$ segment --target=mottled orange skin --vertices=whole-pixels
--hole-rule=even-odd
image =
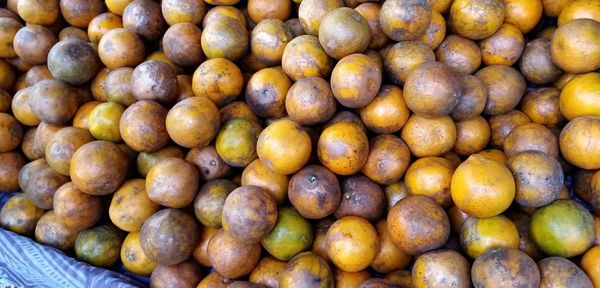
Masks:
[[[200,267],[192,260],[188,260],[181,263],[167,266],[165,265],[158,265],[153,270],[150,279],[150,287],[195,287],[200,282],[202,273]]]
[[[11,106],[13,115],[21,124],[29,126],[34,126],[38,125],[41,121],[32,110],[30,104],[30,88],[25,88],[16,92],[12,100]],[[6,141],[13,138],[4,138],[2,146],[6,145]]]
[[[134,150],[140,152],[153,152],[158,150],[167,144],[169,140],[166,128],[165,121],[167,113],[166,109],[156,102],[148,100],[143,100],[134,103],[125,110],[121,117],[119,125],[119,130],[122,138],[126,144]]]
[[[372,2],[366,2],[368,3],[363,3],[357,6],[355,9],[366,20],[368,24],[371,37],[370,43],[368,48],[373,49],[379,49],[384,47],[388,43],[389,39],[383,31],[380,26],[379,17],[381,9],[381,4]]]
[[[183,100],[171,108],[167,115],[166,122],[167,132],[172,140],[181,146],[189,148],[207,145],[216,135],[220,127],[220,112],[210,99],[202,96],[198,96]]]
[[[87,194],[78,189],[70,182],[68,182],[57,189],[53,199],[53,204],[55,216],[67,227],[74,229],[78,231],[90,228],[99,221],[103,214],[103,204],[100,198],[96,196]]]
[[[334,281],[335,287],[344,288],[352,288],[356,287],[363,282],[371,278],[370,273],[366,270],[355,272],[347,272],[343,270],[335,268],[334,271]]]
[[[0,57],[5,58],[13,58],[18,55],[14,52],[13,42],[15,35],[22,26],[17,20],[12,18],[2,17],[0,20]]]
[[[450,287],[462,287],[466,288],[471,287],[470,266],[468,261],[459,253],[454,250],[439,250],[425,253],[419,256],[415,261],[412,272],[414,287],[425,287],[450,285]]]
[[[451,34],[445,38],[436,51],[437,60],[446,64],[454,68],[460,72],[470,74],[477,70],[481,63],[481,52],[478,45],[472,40],[453,34]]]
[[[365,133],[359,126],[349,122],[339,122],[324,129],[319,138],[317,146],[317,151],[319,159],[323,165],[338,175],[351,175],[361,170],[368,158],[369,146],[368,140]]]
[[[288,186],[289,179],[287,175],[280,174],[270,169],[265,165],[264,165],[260,159],[255,159],[245,168],[242,174],[241,185],[252,185],[260,187],[269,192],[274,198],[278,204],[283,204],[287,198]]]
[[[133,179],[124,183],[114,194],[108,210],[109,217],[114,224],[122,230],[132,232],[139,231],[144,221],[158,210],[160,206],[151,200],[148,196],[145,189],[145,181],[142,179]]]
[[[453,166],[448,160],[438,157],[425,157],[417,160],[409,166],[404,178],[405,184],[410,194],[415,195],[422,195],[430,197],[439,205],[443,207],[449,206],[452,202],[450,194],[450,184],[454,170]]]
[[[428,117],[435,117],[448,115],[454,108],[460,99],[463,88],[462,80],[463,76],[447,65],[440,62],[430,62],[423,64],[411,72],[407,78],[404,85],[404,98],[409,109],[417,114]]]
[[[450,225],[448,217],[444,210],[430,198],[422,195],[411,195],[397,202],[390,210],[387,218],[388,230],[393,241],[397,246],[409,255],[416,255],[434,249],[441,247],[448,240],[450,233]]]
[[[245,26],[238,21],[227,17],[207,25],[205,27],[202,33],[201,43],[204,53],[209,59],[216,58],[226,58],[232,61],[240,60],[247,52],[249,47],[249,34]]]
[[[137,166],[137,170],[141,176],[145,177],[150,169],[160,161],[165,158],[169,157],[173,157],[184,158],[185,154],[179,146],[174,145],[170,145],[151,153],[142,152],[138,154],[136,161]],[[185,159],[193,163],[195,162],[189,160],[189,159]]]
[[[478,0],[457,0],[452,3],[449,16],[449,24],[456,33],[472,40],[479,40],[487,38],[494,34],[502,24],[505,16],[505,9],[502,0],[486,0],[482,1]]]
[[[320,27],[321,19],[329,12],[335,9],[340,8],[345,6],[343,0],[307,0],[300,3],[298,10],[298,18],[301,25],[303,29],[306,33],[310,35],[317,36]]]
[[[248,14],[251,20],[258,23],[266,19],[277,19],[283,21],[288,19],[292,11],[292,4],[290,0],[249,0],[247,4]]]
[[[124,266],[127,270],[134,273],[139,275],[146,276],[150,275],[156,267],[156,263],[152,262],[144,253],[141,247],[140,232],[132,232],[127,235],[122,244],[120,256]]]
[[[305,167],[290,178],[288,192],[288,196],[291,203],[302,216],[309,219],[321,219],[333,213],[337,208],[340,202],[341,196],[341,188],[336,177],[331,171],[324,167],[316,165],[310,165]],[[316,238],[319,236],[317,229]]]
[[[594,71],[600,67],[600,22],[590,19],[574,19],[560,26],[554,33],[552,38],[551,53],[553,62],[563,70],[569,73],[585,73]]]
[[[348,272],[357,272],[366,268],[372,263],[380,248],[379,237],[375,229],[368,221],[363,218],[354,216],[346,216],[334,222],[327,232],[326,239],[328,247],[327,250],[329,257],[336,267]]]
[[[37,118],[49,124],[53,124],[57,125],[64,124],[72,119],[78,108],[78,95],[74,89],[69,85],[57,80],[44,80],[37,83],[29,90],[29,101],[32,112],[37,116]]]
[[[206,276],[196,287],[199,288],[227,288],[228,286],[233,280],[226,278],[222,276],[216,272],[212,272]],[[217,6],[220,7],[222,6]]]
[[[405,270],[396,270],[385,275],[385,280],[386,280],[392,284],[401,287],[405,287],[409,288],[414,287],[412,279],[412,275],[411,271]]]
[[[514,179],[510,171],[504,164],[477,154],[472,155],[457,168],[454,173],[451,184],[451,192],[452,198],[456,206],[463,211],[471,216],[483,218],[498,215],[508,208],[513,201],[515,194],[515,184]]]
[[[540,288],[561,287],[580,287],[591,288],[594,286],[589,278],[581,268],[571,261],[561,257],[548,257],[538,262],[541,277]]]
[[[28,180],[23,181],[19,180],[19,184],[24,184],[23,190],[31,201],[38,207],[44,209],[51,209],[53,206],[53,197],[57,189],[64,184],[68,182],[68,177],[57,173],[50,168],[45,162],[39,169],[35,169],[28,178]],[[17,160],[25,161],[20,159],[9,159],[5,165],[17,165]],[[16,171],[12,171],[12,168],[8,170],[7,176],[13,173],[15,184],[18,179]],[[12,153],[4,153],[4,157],[11,156],[13,157],[18,156],[23,157],[14,152]]]
[[[458,207],[454,205],[447,209],[446,211],[448,215],[450,222],[451,227],[453,232],[458,233],[462,227],[466,220],[470,218],[470,216],[458,208]]]
[[[379,220],[385,211],[386,201],[385,196],[380,186],[362,175],[355,175],[345,178],[342,182],[342,197],[339,205],[334,214],[335,217],[339,219],[345,216],[358,216],[373,222]]]
[[[382,81],[382,72],[380,66],[371,58],[363,54],[351,54],[343,58],[337,63],[332,72],[331,79],[331,88],[334,95],[338,102],[344,106],[350,108],[362,108],[369,104],[376,96],[380,88]]]
[[[166,0],[161,2],[161,11],[164,18],[168,25],[172,26],[178,23],[190,23],[196,25],[201,23],[208,9],[205,3],[211,2],[210,1],[194,0]]]
[[[555,88],[540,88],[530,92],[523,97],[520,105],[521,109],[528,117],[532,122],[544,125],[548,127],[556,127],[563,123],[566,120],[560,110],[559,100],[561,92]]]
[[[140,232],[141,246],[145,255],[154,262],[160,265],[173,265],[183,262],[191,256],[199,240],[200,232],[195,219],[190,215],[182,210],[166,208],[155,213],[145,220]],[[173,245],[164,245],[165,240]]]
[[[395,270],[403,269],[407,267],[412,257],[408,255],[395,244],[392,239],[388,230],[388,225],[386,219],[378,221],[375,227],[377,230],[380,242],[380,248],[370,266],[376,271],[383,274],[391,272]]]
[[[86,31],[80,28],[69,26],[70,27],[63,28],[58,35],[59,42],[60,41],[72,39],[78,39],[84,41],[89,41],[88,35]]]
[[[326,14],[321,20],[318,37],[321,45],[329,56],[335,59],[341,59],[351,54],[364,52],[369,46],[371,41],[370,29],[367,20],[358,12],[353,9],[346,7],[335,9]]]
[[[72,182],[76,187],[84,192],[94,195],[106,195],[112,193],[118,189],[124,181],[127,175],[127,169],[129,165],[125,153],[115,144],[105,141],[94,141],[83,145],[72,155],[70,166],[70,174]]]
[[[390,76],[388,76],[395,85],[403,85],[406,80],[413,70],[414,70],[424,63],[435,61],[436,58],[431,48],[425,44],[419,41],[402,41],[391,46],[385,55],[382,55],[384,59],[383,61],[385,72]]]
[[[542,15],[542,0],[503,0],[505,9],[505,15],[504,22],[510,23],[514,25],[524,34],[531,31],[535,27],[539,21]]]
[[[103,0],[87,0],[83,1],[65,0],[60,0],[60,10],[61,14],[66,22],[73,26],[82,28],[86,28],[92,19],[106,10]]]
[[[219,231],[216,228],[204,227],[201,232],[200,237],[198,244],[195,249],[192,256],[196,262],[205,267],[211,267],[210,259],[209,261],[208,256],[208,246],[209,242],[212,238]]]
[[[393,0],[391,1],[387,1],[382,5],[382,9],[380,15],[380,24],[383,31],[388,37],[396,41],[416,40],[425,33],[432,19],[432,10],[429,1],[425,0]]]
[[[488,95],[488,99],[483,113],[489,115],[497,115],[506,113],[515,108],[519,103],[526,90],[526,83],[524,78],[516,69],[502,65],[491,65],[480,70],[474,75],[483,82],[487,89]]]
[[[514,128],[506,138],[503,147],[507,158],[510,158],[521,152],[529,150],[539,151],[545,153],[551,157],[558,158],[559,153],[558,140],[556,135],[549,129],[541,124],[533,123],[528,123]]]
[[[144,59],[145,53],[145,47],[141,39],[138,35],[123,28],[117,28],[104,33],[98,44],[98,53],[101,60],[109,69],[114,69],[122,67],[134,67],[141,63]]]
[[[259,135],[257,145],[257,153],[259,158],[267,167],[276,172],[281,174],[288,175],[299,171],[307,162],[311,154],[312,147],[310,135],[300,126],[291,120],[283,119],[274,122],[265,128]]]
[[[284,71],[292,80],[297,81],[302,78],[311,77],[319,77],[326,78],[330,73],[333,67],[331,60],[319,42],[317,37],[310,35],[303,35],[295,38],[286,45],[282,57],[282,66]]]
[[[21,142],[23,138],[23,128],[15,118],[9,114],[5,113],[0,113],[0,153],[4,152],[8,152],[18,147]]]
[[[408,119],[410,112],[404,100],[402,90],[396,86],[390,85],[384,85],[372,101],[366,106],[359,110],[359,114],[363,123],[371,130],[379,134],[388,133],[394,133],[400,131]]]
[[[241,241],[250,243],[259,241],[265,237],[272,229],[275,225],[277,217],[277,205],[274,198],[265,190],[256,186],[241,186],[231,192],[225,201],[223,208],[222,220],[223,228],[234,237]]]
[[[257,24],[256,27],[252,30],[250,38],[250,46],[252,54],[256,56],[257,60],[267,65],[276,65],[280,64],[285,46],[294,38],[292,32],[283,21],[276,19],[265,19]]]
[[[334,277],[330,267],[325,260],[311,252],[305,252],[299,254],[290,260],[286,265],[280,276],[279,287],[283,288],[292,287],[309,287],[320,288],[333,287],[334,283]]]
[[[597,109],[600,109],[600,73],[594,72],[582,74],[575,77],[565,85],[560,93],[560,102],[559,100],[560,111],[568,121],[577,117],[584,116],[600,116]]]
[[[123,12],[123,26],[128,30],[135,33],[148,40],[156,40],[164,33],[167,25],[161,13],[161,7],[159,3],[149,0],[135,0],[128,4]]]
[[[249,276],[249,281],[265,287],[278,287],[279,283],[280,276],[286,266],[286,262],[278,260],[270,256],[262,258],[258,264]]]
[[[508,23],[504,23],[500,27],[493,35],[479,42],[482,55],[482,62],[486,65],[500,65],[511,66],[516,63],[519,59],[524,49],[525,44],[523,35],[519,28],[512,24]]]
[[[202,186],[194,201],[194,212],[196,217],[204,226],[212,228],[218,228],[222,226],[222,221],[223,209],[226,199],[230,193],[239,186],[228,180],[222,179],[217,179],[215,180],[209,181]]]
[[[525,151],[517,154],[510,158],[507,164],[515,177],[516,185],[516,194],[515,201],[521,205],[528,207],[540,207],[549,204],[556,199],[561,191],[563,180],[563,172],[559,162],[551,157],[539,151]]]
[[[429,46],[434,50],[438,48],[443,41],[446,35],[446,22],[443,15],[439,12],[435,10],[432,10],[432,18],[430,23],[425,33],[418,39]]]
[[[482,151],[487,145],[491,137],[491,131],[488,122],[483,117],[479,116],[469,120],[465,120],[456,122],[457,135],[457,139],[453,149],[456,153],[462,156],[470,155]]]
[[[194,95],[207,97],[219,107],[223,106],[234,100],[242,91],[244,80],[241,70],[232,62],[224,58],[215,58],[203,62],[193,74],[192,83],[192,88]]]
[[[558,16],[558,20],[557,24],[559,27],[564,24],[572,20],[577,19],[581,19],[586,18],[595,20],[600,22],[600,5],[597,1],[589,0],[572,0],[563,8]]]
[[[526,114],[518,110],[513,110],[507,113],[490,117],[489,121],[491,130],[491,139],[490,143],[492,147],[498,148],[502,148],[506,138],[510,133],[514,129],[517,127],[531,122],[531,121]]]
[[[309,77],[300,79],[290,87],[285,98],[285,108],[290,119],[301,125],[309,126],[325,122],[331,119],[334,115],[336,111],[336,101],[331,89],[329,82],[319,77]]]
[[[208,10],[202,22],[202,27],[203,29],[210,24],[217,22],[225,18],[229,18],[233,20],[238,21],[243,27],[247,27],[247,21],[245,16],[242,11],[237,8],[233,6],[217,6]]]
[[[73,249],[79,231],[77,230],[66,227],[56,216],[53,210],[50,210],[43,215],[39,220],[35,228],[35,238],[36,242],[65,251]]]
[[[449,152],[455,144],[457,135],[455,123],[450,116],[446,116],[431,118],[427,118],[413,113],[402,129],[401,133],[401,137],[409,147],[413,155],[417,157],[421,157],[438,156]]]
[[[240,241],[229,233],[223,230],[219,230],[210,240],[208,246],[208,257],[214,269],[221,275],[225,277],[235,279],[250,274],[254,269],[260,260],[261,252],[261,246],[259,242],[251,243]]]
[[[60,130],[53,135],[48,142],[45,148],[45,155],[48,165],[55,171],[63,175],[69,176],[70,171],[70,162],[73,155],[77,150],[77,149],[85,144],[93,141],[94,139],[90,133],[86,129],[71,127],[67,127]]]
[[[400,180],[406,171],[410,162],[410,151],[405,143],[399,137],[391,135],[380,135],[371,139],[369,143],[370,150],[365,164],[361,170],[361,172],[375,182],[382,185],[389,185]]]
[[[198,171],[195,165],[177,157],[170,157],[160,161],[150,169],[146,177],[145,187],[149,198],[153,201],[163,206],[175,208],[182,208],[187,206],[192,203],[197,193],[199,182]]]
[[[110,73],[111,69],[105,67],[105,68],[100,69],[96,75],[92,80],[90,84],[90,87],[93,99],[97,101],[103,101],[101,102],[107,101],[106,90],[107,86],[105,81],[107,77]]]
[[[539,287],[540,281],[540,275],[539,270],[535,262],[528,256],[519,250],[506,248],[501,248],[488,251],[476,260],[472,265],[471,274],[473,284],[478,287],[488,286],[493,287],[497,286],[514,287]]]
[[[596,144],[600,139],[597,135],[600,135],[600,118],[593,116],[583,116],[570,121],[563,129],[560,135],[559,143],[561,152],[563,157],[572,164],[580,168],[587,169],[600,169],[600,162],[596,156],[600,153],[597,148]]]
[[[198,65],[205,60],[201,44],[201,40],[202,30],[192,23],[177,23],[170,27],[164,34],[162,39],[163,49],[167,57],[177,65],[186,66]]]
[[[292,82],[281,68],[265,68],[254,73],[248,81],[246,88],[245,98],[246,102],[254,113],[260,117],[265,118],[279,118],[285,116],[285,98],[292,84]]]
[[[36,25],[50,25],[56,22],[59,18],[60,13],[58,0],[45,0],[41,1],[27,0],[23,0],[21,1],[17,1],[17,10],[19,15],[23,20],[29,24]]]
[[[55,34],[49,29],[43,26],[30,24],[19,29],[15,35],[13,41],[14,50],[17,56],[32,65],[38,65],[45,64],[48,53],[51,48],[58,40]],[[9,87],[2,87],[7,89]]]
[[[519,234],[517,229],[513,222],[503,215],[500,215],[488,218],[479,218],[471,217],[466,220],[459,231],[460,243],[467,255],[474,259],[478,258],[479,256],[492,249],[503,247],[517,249],[519,248]]]
[[[0,226],[8,230],[24,235],[33,235],[38,220],[43,216],[46,211],[37,207],[27,198],[25,194],[18,194],[11,197],[5,204],[0,212]]]

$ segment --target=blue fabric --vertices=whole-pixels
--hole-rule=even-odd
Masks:
[[[125,271],[122,265],[116,268],[119,273],[90,265],[79,261],[66,255],[60,250],[39,244],[31,239],[0,228],[0,288],[10,287],[21,288],[31,287],[50,288],[108,287],[123,288],[148,286],[148,278],[133,275]],[[0,208],[4,205],[7,200],[16,193],[0,193]]]

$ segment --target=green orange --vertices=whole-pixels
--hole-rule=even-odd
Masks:
[[[296,212],[296,210],[290,207],[285,207],[279,209],[276,225],[272,230],[261,242],[263,246],[271,255],[280,260],[287,261],[299,253],[306,250],[311,246],[313,239],[313,230],[311,225],[309,222]]]

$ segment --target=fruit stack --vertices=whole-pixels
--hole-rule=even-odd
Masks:
[[[9,0],[0,11],[0,192],[24,191],[12,197],[0,211],[0,227],[35,238],[36,242],[66,251],[95,266],[112,267],[121,262],[128,271],[150,277],[151,287],[595,287],[600,285],[600,0],[27,0]]]

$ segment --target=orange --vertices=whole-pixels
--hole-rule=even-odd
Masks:
[[[511,172],[505,165],[489,158],[480,155],[474,154],[457,167],[452,178],[451,187],[451,195],[454,202],[457,207],[471,216],[482,218],[492,217],[501,213],[511,205],[515,196],[515,182]]]
[[[368,267],[373,261],[380,248],[380,243],[378,234],[373,225],[363,218],[354,216],[346,216],[334,222],[327,232],[326,239],[328,247],[327,252],[332,262],[339,268],[348,272],[358,272]]]
[[[592,281],[595,287],[600,286],[600,246],[595,246],[586,252],[583,256],[581,260],[581,268],[585,271]]]
[[[283,119],[274,122],[265,128],[259,136],[257,144],[257,153],[259,158],[267,167],[276,172],[281,174],[288,175],[296,172],[301,169],[308,160],[311,154],[312,147],[311,143],[311,139],[307,132],[300,126],[291,120]]]
[[[502,215],[498,215],[488,218],[479,218],[471,217],[466,220],[462,226],[459,233],[460,239],[460,243],[467,255],[474,259],[478,257],[489,250],[502,247],[517,249],[519,248],[519,233],[514,223],[506,217]]]
[[[541,0],[503,0],[505,9],[505,17],[504,21],[512,24],[516,26],[524,34],[532,30],[537,24],[541,18],[543,9]]]
[[[568,121],[580,116],[600,116],[600,73],[593,72],[579,75],[574,78],[566,84],[560,93],[559,107],[562,114]]]
[[[317,145],[317,149],[318,157],[322,164],[333,172],[339,175],[350,175],[360,171],[368,159],[369,145],[367,136],[360,126],[349,122],[338,122],[324,129],[319,138]]]

